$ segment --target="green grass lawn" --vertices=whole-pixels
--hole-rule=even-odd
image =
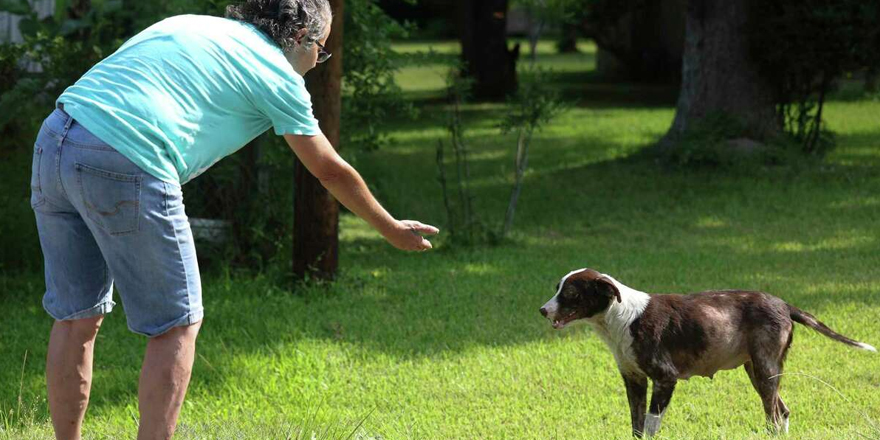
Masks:
[[[361,438],[408,439],[629,439],[629,413],[622,384],[609,351],[584,325],[555,332],[538,312],[562,274],[585,265],[612,275],[631,287],[651,292],[688,292],[716,288],[761,289],[813,313],[839,333],[880,346],[880,101],[836,100],[827,107],[827,126],[838,133],[839,147],[821,165],[734,171],[669,169],[631,155],[662,136],[673,118],[675,93],[661,87],[603,83],[594,77],[595,46],[583,45],[581,54],[561,56],[542,44],[540,64],[555,67],[560,85],[576,103],[536,137],[511,239],[503,245],[470,249],[452,248],[441,238],[433,252],[410,254],[395,251],[361,221],[349,215],[341,217],[341,276],[336,284],[287,293],[263,277],[205,275],[203,296],[208,313],[200,336],[194,374],[181,419],[180,438],[286,438],[288,430],[304,426],[321,437],[344,438],[354,429]],[[781,392],[792,412],[791,439],[880,439],[880,355],[852,349],[798,325]],[[51,319],[40,308],[42,281],[38,274],[0,277],[5,313],[0,328],[0,438],[50,438],[43,373]],[[444,108],[430,99],[423,101],[420,120],[396,124],[392,144],[377,152],[357,156],[357,167],[393,214],[443,226],[445,216],[434,158],[437,139],[446,139]],[[766,439],[761,404],[742,369],[679,383],[659,438],[686,439]],[[85,423],[86,438],[134,438],[137,409],[136,384],[146,339],[127,332],[121,308],[106,319],[97,342],[92,402]],[[466,107],[476,211],[487,226],[500,226],[512,182],[514,136],[501,136],[495,127],[503,113],[502,105],[479,104]],[[431,65],[400,72],[404,90],[419,98],[440,94],[443,67]],[[423,43],[401,45],[407,51],[426,50]],[[452,53],[455,47],[442,43],[437,51]]]

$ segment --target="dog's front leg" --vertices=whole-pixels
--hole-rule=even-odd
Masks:
[[[634,437],[642,437],[645,420],[645,416],[647,396],[647,378],[642,375],[622,373],[626,389],[631,415],[632,432]]]
[[[655,435],[660,428],[661,420],[670,401],[676,385],[676,380],[669,380],[667,381],[653,381],[652,397],[649,409],[645,424],[645,433],[650,437]]]

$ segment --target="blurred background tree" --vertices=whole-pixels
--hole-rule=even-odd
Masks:
[[[541,34],[557,40],[561,51],[578,47],[571,42],[584,37],[596,41],[598,70],[604,81],[638,81],[680,87],[674,120],[655,150],[679,162],[718,162],[720,156],[783,148],[801,155],[821,155],[833,148],[833,137],[822,125],[824,99],[848,76],[864,78],[867,91],[875,89],[880,68],[880,1],[757,0],[348,0],[345,6],[346,41],[342,48],[342,70],[339,145],[346,145],[342,153],[377,150],[386,143],[387,120],[409,119],[416,113],[412,98],[404,95],[394,78],[399,69],[418,58],[394,52],[392,41],[412,38],[458,40],[471,94],[477,100],[502,100],[516,94],[518,78],[519,41],[527,41],[532,51]],[[22,38],[0,44],[0,156],[9,163],[24,160],[40,123],[61,91],[132,35],[164,17],[184,13],[222,15],[229,0],[161,0],[146,2],[130,0],[0,0],[0,11],[8,12],[0,22],[0,39],[14,18]],[[220,163],[187,187],[187,209],[191,216],[229,221],[229,242],[201,254],[260,269],[279,259],[287,262],[293,250],[293,214],[288,202],[293,196],[294,159],[280,139],[264,135],[235,156]],[[5,254],[0,257],[2,267],[21,267],[40,261],[36,244],[19,245],[16,239],[33,233],[29,208],[22,203],[28,191],[25,178],[18,178],[0,193],[1,202],[16,214],[0,224],[0,248],[20,249],[24,256]],[[327,255],[335,245],[328,240],[312,255]],[[323,225],[335,225],[335,216],[312,219]],[[580,76],[575,81],[593,81],[596,77]]]
[[[517,72],[516,67],[520,51],[518,43],[512,48],[508,48],[507,35],[508,0],[460,0],[457,4],[458,23],[463,65],[463,74],[473,79],[472,96],[478,100],[502,100],[517,89]]]
[[[873,71],[880,65],[880,1],[843,0],[831,3],[811,0],[725,1],[690,1],[687,9],[685,46],[682,70],[682,82],[675,119],[660,146],[674,156],[697,152],[696,156],[712,160],[718,156],[774,156],[793,143],[802,154],[821,155],[833,147],[832,137],[822,126],[823,101],[845,75]],[[700,138],[699,145],[688,141],[695,132]],[[704,133],[714,133],[717,139],[705,139]]]
[[[593,39],[599,48],[597,56],[597,69],[603,76],[620,80],[660,83],[678,83],[681,78],[685,28],[685,12],[688,0],[587,0],[580,3],[581,7],[572,9],[573,20],[583,33]]]

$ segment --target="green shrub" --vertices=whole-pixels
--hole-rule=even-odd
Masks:
[[[823,108],[829,94],[844,75],[866,68],[873,69],[880,67],[880,7],[877,1],[844,0],[829,2],[821,0],[773,0],[754,3],[752,30],[753,51],[767,77],[773,81],[777,92],[778,114],[781,125],[801,144],[805,154],[822,155],[834,145],[823,131]]]

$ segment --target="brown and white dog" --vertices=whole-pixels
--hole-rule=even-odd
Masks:
[[[623,377],[630,408],[633,434],[640,437],[644,433],[652,437],[657,431],[678,380],[698,376],[712,377],[718,370],[733,369],[742,365],[762,400],[767,420],[775,431],[788,431],[789,410],[777,393],[785,357],[792,340],[793,322],[803,324],[834,340],[859,348],[877,352],[874,347],[848,338],[833,331],[811,315],[767,293],[735,290],[712,291],[686,295],[669,294],[651,295],[628,287],[609,276],[590,269],[579,269],[566,274],[557,285],[556,293],[539,311],[559,330],[574,320],[584,319],[610,348]],[[654,384],[646,418],[647,378]]]

